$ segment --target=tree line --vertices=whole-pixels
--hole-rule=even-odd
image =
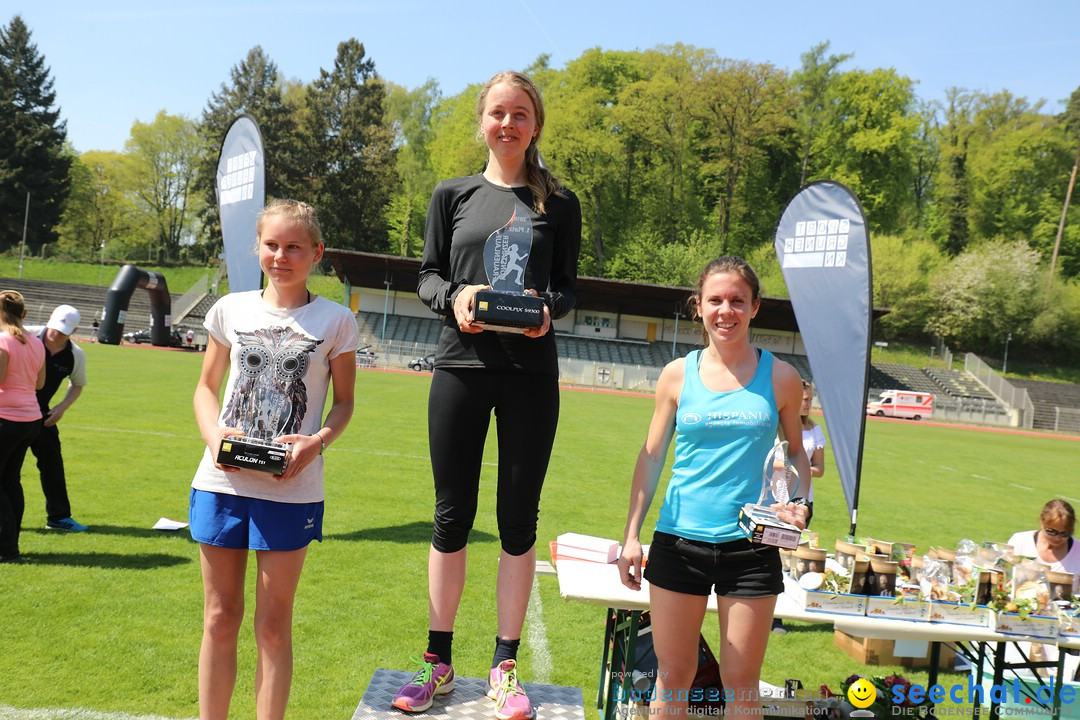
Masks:
[[[546,165],[581,198],[583,217],[582,274],[639,282],[691,286],[700,267],[715,254],[741,254],[761,268],[767,294],[786,295],[772,249],[772,234],[785,203],[807,182],[825,177],[853,189],[865,208],[873,242],[875,304],[892,309],[876,330],[883,338],[925,338],[929,333],[965,349],[992,352],[1011,331],[1015,348],[1073,357],[1080,346],[1080,213],[1065,203],[1080,155],[1080,89],[1060,116],[1006,90],[991,94],[954,88],[938,99],[920,99],[914,81],[889,68],[852,68],[852,55],[831,53],[827,41],[808,49],[796,70],[718,56],[713,50],[678,44],[641,51],[588,50],[558,70],[542,55],[527,69],[544,91],[548,121],[540,147]],[[265,139],[267,195],[301,198],[319,207],[330,247],[419,256],[428,199],[438,179],[481,171],[487,152],[476,133],[475,100],[483,79],[454,95],[444,95],[434,80],[410,90],[381,77],[361,42],[349,38],[312,82],[289,81],[260,46],[251,49],[232,69],[196,119],[161,111],[151,121],[135,121],[123,152],[75,152],[67,142],[49,72],[18,15],[0,34],[0,249],[19,243],[26,192],[34,204],[27,240],[39,252],[71,258],[211,262],[221,250],[214,186],[218,151],[228,126],[242,112],[255,118]]]

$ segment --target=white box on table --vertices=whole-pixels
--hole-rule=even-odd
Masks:
[[[903,600],[890,596],[869,596],[867,600],[866,617],[895,619],[924,622],[929,620],[930,612],[930,601],[918,600]]]
[[[1059,637],[1066,639],[1074,639],[1080,636],[1080,616],[1071,615],[1063,618],[1059,628]]]
[[[988,606],[944,601],[932,600],[930,604],[930,622],[958,624],[993,629],[994,625],[993,612]]]
[[[1022,619],[1018,613],[1008,612],[999,612],[996,621],[996,629],[999,633],[1022,635],[1052,640],[1057,639],[1059,632],[1059,619],[1055,616],[1038,616],[1032,615]]]
[[[617,560],[619,545],[618,541],[575,533],[564,533],[556,538],[556,551],[560,558],[570,558],[602,563],[612,563]]]
[[[784,579],[786,593],[805,611],[861,616],[866,615],[866,604],[867,596],[817,591],[807,591],[788,575]]]

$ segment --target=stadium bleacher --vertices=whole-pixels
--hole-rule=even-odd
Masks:
[[[994,396],[986,388],[967,372],[941,368],[927,368],[923,371],[936,383],[941,390],[955,397],[960,398],[995,400]]]
[[[603,363],[662,367],[672,359],[672,344],[660,341],[650,343],[643,341],[583,337],[559,333],[556,342],[561,357]],[[425,318],[390,315],[386,317],[385,335],[383,328],[383,316],[381,312],[360,312],[356,318],[362,343],[393,342],[405,344],[437,344],[442,323],[438,317]],[[677,357],[682,356],[697,346],[680,342],[676,347]]]
[[[1050,430],[1059,429],[1073,429],[1067,426],[1055,428],[1056,413],[1054,408],[1062,408],[1080,412],[1080,385],[1076,384],[1025,379],[1009,377],[1008,382],[1017,387],[1026,389],[1034,407],[1033,428]]]
[[[939,396],[943,390],[927,376],[924,371],[914,367],[894,363],[874,362],[871,366],[870,388],[877,393],[881,391],[891,389],[933,393]]]

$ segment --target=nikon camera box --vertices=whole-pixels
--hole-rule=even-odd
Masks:
[[[258,440],[241,436],[231,436],[222,439],[216,459],[218,464],[279,475],[283,473],[288,463],[288,452],[291,445]]]
[[[544,320],[544,300],[534,295],[500,292],[492,290],[481,290],[476,293],[474,300],[474,322],[488,329],[506,332],[524,332],[525,329],[542,327]]]

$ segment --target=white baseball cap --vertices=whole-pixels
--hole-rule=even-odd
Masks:
[[[60,305],[54,309],[46,326],[51,329],[55,330],[66,335],[71,335],[78,327],[81,320],[81,316],[78,309],[70,305]]]

